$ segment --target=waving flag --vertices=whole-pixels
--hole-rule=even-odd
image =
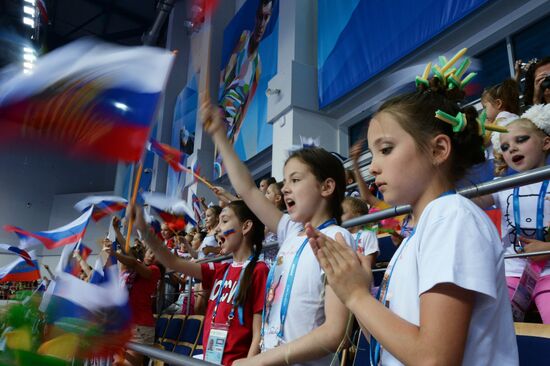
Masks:
[[[85,282],[67,273],[63,272],[57,276],[46,310],[46,318],[48,323],[63,329],[76,324],[86,324],[95,331],[82,333],[82,342],[88,345],[83,349],[79,349],[77,358],[88,358],[112,355],[121,349],[131,337],[131,317],[128,301],[128,292],[119,282],[118,270],[116,265],[108,266],[104,270],[99,257],[97,267],[102,272],[100,276],[96,276],[93,282]]]
[[[187,205],[185,201],[168,197],[157,193],[144,193],[142,196],[145,204],[147,204],[154,209],[158,216],[167,223],[170,229],[176,231],[183,230],[188,223],[195,225],[197,224],[193,217],[194,215],[192,210]]]
[[[78,277],[82,271],[82,269],[79,261],[72,254],[68,260],[68,263],[64,271]],[[92,251],[90,248],[80,242],[77,243],[72,253],[76,252],[84,261],[88,258]]]
[[[127,208],[127,200],[121,197],[115,196],[90,196],[75,204],[74,208],[81,212],[83,212],[93,206],[92,214],[92,218],[94,221],[98,221],[103,218],[121,210]]]
[[[192,199],[193,209],[196,221],[198,222],[201,221],[202,215],[202,209],[201,205],[200,200],[196,194],[194,193],[192,193]]]
[[[46,5],[44,1],[45,0],[38,0],[36,4],[39,10],[41,16],[45,23],[47,24],[49,21]]]
[[[161,143],[153,139],[150,140],[149,150],[156,154],[164,160],[176,171],[181,171],[184,156],[183,152],[178,149],[166,144]]]
[[[7,244],[0,244],[0,249],[10,251],[20,256],[28,265],[33,266],[34,266],[34,263],[29,253],[26,251],[17,247],[12,246]]]
[[[34,258],[34,252],[30,252],[28,257],[31,257],[32,265],[28,264],[26,259],[19,257],[13,262],[1,268],[0,269],[0,283],[3,282],[34,281],[41,278],[40,272],[38,268],[38,262]]]
[[[23,140],[48,144],[78,155],[86,155],[109,160],[138,161],[147,142],[151,124],[173,60],[173,55],[165,50],[149,47],[131,47],[115,46],[89,39],[77,41],[49,53],[38,59],[31,74],[19,73],[5,73],[5,77],[0,80],[0,142],[9,142]]]
[[[67,245],[73,245],[79,242],[83,238],[92,213],[92,206],[85,213],[72,222],[64,226],[48,231],[33,232],[27,231],[17,227],[8,225],[3,227],[6,231],[15,233],[20,239],[20,243],[19,247],[23,249],[31,248],[43,244],[48,250]]]

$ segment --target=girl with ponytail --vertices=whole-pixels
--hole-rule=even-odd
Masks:
[[[269,270],[266,264],[259,260],[264,234],[264,226],[242,201],[232,201],[220,214],[217,229],[222,254],[233,254],[233,263],[197,263],[188,261],[171,254],[155,236],[149,234],[141,208],[129,208],[129,215],[135,215],[135,228],[141,232],[145,243],[153,250],[158,260],[167,267],[200,280],[205,288],[211,289],[204,321],[203,342],[205,360],[218,364],[231,365],[235,360],[250,357],[259,353],[261,323],[266,281]]]

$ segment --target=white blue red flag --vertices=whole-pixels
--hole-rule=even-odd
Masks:
[[[92,217],[93,221],[98,221],[103,218],[121,210],[125,209],[127,206],[127,200],[121,197],[115,196],[90,196],[75,204],[74,208],[81,212],[83,212],[93,206]]]
[[[126,47],[104,43],[91,39],[83,39],[57,49],[38,59],[31,73],[5,72],[0,80],[0,142],[30,141],[34,144],[45,144],[75,155],[85,155],[108,160],[132,162],[139,160],[147,142],[151,125],[154,120],[157,108],[174,56],[167,50],[150,47]]]
[[[25,258],[19,257],[11,263],[1,268],[0,269],[0,282],[9,282],[30,281],[34,281],[40,279],[41,277],[39,269],[38,264],[34,256],[34,252],[29,252],[29,256],[31,257],[32,265],[29,264]]]
[[[143,193],[142,196],[144,203],[150,206],[160,218],[166,222],[171,230],[178,231],[183,230],[188,223],[189,223],[195,226],[197,224],[193,217],[194,215],[193,210],[190,209],[185,201],[165,196],[165,195],[157,193]]]
[[[74,245],[79,242],[83,238],[92,213],[92,206],[78,218],[72,222],[59,228],[47,231],[33,232],[21,229],[21,228],[9,225],[3,226],[6,231],[15,233],[19,237],[20,241],[19,247],[23,249],[32,248],[43,244],[48,250],[67,245]]]
[[[19,248],[15,246],[12,246],[8,244],[0,244],[0,249],[6,250],[16,254],[26,261],[25,262],[31,266],[35,265],[29,253],[23,249]]]
[[[172,146],[167,144],[161,143],[153,139],[150,140],[149,150],[156,154],[164,160],[176,171],[182,171],[183,160],[185,156],[183,152],[176,148]]]

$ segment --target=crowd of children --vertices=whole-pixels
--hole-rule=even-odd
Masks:
[[[283,169],[283,182],[263,178],[258,186],[233,149],[218,108],[203,100],[201,107],[202,126],[216,144],[235,195],[220,187],[213,188],[220,205],[204,206],[204,224],[184,232],[163,222],[158,234],[146,220],[142,206],[129,205],[126,218],[133,221],[137,239],[128,254],[107,239],[103,243],[104,253],[121,263],[124,283],[129,290],[136,342],[152,345],[154,338],[154,312],[179,311],[204,315],[204,360],[223,365],[331,365],[348,342],[354,318],[368,339],[371,365],[450,364],[518,365],[518,354],[513,321],[523,319],[527,310],[518,300],[525,275],[537,284],[529,295],[544,323],[550,323],[550,255],[531,258],[504,259],[508,254],[550,251],[548,180],[469,200],[456,193],[458,184],[471,169],[487,160],[494,160],[494,177],[545,167],[550,144],[550,88],[542,83],[550,76],[548,57],[527,69],[524,93],[520,93],[517,80],[510,79],[486,89],[481,96],[482,115],[472,108],[460,107],[464,92],[441,79],[441,74],[418,84],[416,92],[395,97],[382,104],[369,122],[367,136],[350,149],[353,169],[346,172],[339,158],[319,147],[307,147],[290,152]],[[359,226],[343,228],[341,223],[390,206],[409,204],[413,211],[377,233],[390,234],[398,249],[388,265],[379,289],[373,289],[373,270],[379,251],[376,228]],[[375,193],[362,178],[358,161],[365,141],[373,155],[369,170],[375,180]],[[482,209],[492,207],[501,211],[501,234]],[[115,364],[141,364],[141,355],[130,351]],[[124,243],[120,219],[114,218],[112,224],[117,243]],[[264,246],[277,243],[274,258],[262,257]],[[484,128],[491,124],[507,128],[505,133],[487,133]],[[191,307],[182,306],[181,293],[190,292]],[[85,280],[92,268],[78,257]],[[219,255],[232,257],[225,261],[211,261]],[[345,192],[348,184],[357,183],[353,191]],[[193,288],[187,288],[189,277],[194,279]]]

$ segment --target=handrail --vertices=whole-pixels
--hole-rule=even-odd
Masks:
[[[127,345],[127,348],[151,358],[162,361],[165,363],[176,366],[212,366],[216,364],[205,361],[182,355],[164,350],[159,349],[154,347],[133,342],[129,342]]]
[[[489,194],[500,191],[504,189],[526,185],[541,181],[546,179],[550,179],[550,165],[525,172],[501,178],[464,188],[459,190],[458,193],[468,198]],[[373,222],[400,215],[409,213],[412,208],[408,205],[401,205],[382,210],[375,213],[361,216],[344,222],[341,226],[347,228],[368,223]]]

